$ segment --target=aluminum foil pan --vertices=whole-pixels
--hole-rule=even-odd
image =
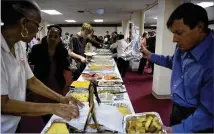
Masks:
[[[140,117],[148,115],[148,114],[151,115],[151,114],[157,117],[159,122],[160,122],[161,125],[163,125],[163,123],[161,119],[159,114],[156,112],[142,112],[144,113],[140,113],[132,114],[124,116],[123,123],[122,121],[123,125],[122,123],[123,127],[123,133],[127,134],[125,133],[127,133],[126,130],[127,125],[127,121],[133,118],[134,117],[139,117],[140,115]],[[167,131],[163,130],[162,129],[163,133],[167,133],[165,132]]]
[[[116,100],[123,100],[124,98],[124,93],[122,92],[124,92],[122,88],[120,87],[97,87],[98,94],[99,92],[100,91],[110,90],[114,91],[112,92],[115,97]],[[114,92],[115,91],[117,92]]]
[[[71,90],[65,95],[68,96],[72,95],[72,93],[77,93],[82,94],[80,93],[87,94],[88,94],[88,98],[89,96],[89,91],[86,89],[75,89]],[[87,100],[83,101],[83,102],[87,102],[89,100],[85,101]]]
[[[105,87],[121,87],[123,84],[124,83],[120,80],[109,80],[105,81],[107,80],[103,80],[98,82],[98,86]]]

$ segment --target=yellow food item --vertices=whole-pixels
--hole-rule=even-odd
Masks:
[[[70,85],[73,86],[76,88],[88,88],[90,84],[90,82],[88,81],[75,81]]]
[[[137,116],[137,120],[142,122],[146,121],[146,117],[145,116],[141,117],[143,116],[139,116],[138,118]]]
[[[117,108],[124,116],[130,114],[131,114],[131,113],[127,107],[119,106]]]
[[[87,102],[88,100],[89,94],[87,93],[77,93],[75,92],[71,94],[73,97],[82,102]]]
[[[116,75],[107,75],[103,78],[106,80],[115,80],[120,78]]]
[[[134,128],[135,128],[136,124],[136,121],[134,121],[130,120],[129,122],[128,120],[128,127],[129,129]]]
[[[103,66],[101,65],[95,64],[91,64],[89,67],[89,69],[94,70],[102,70],[103,68]]]
[[[96,129],[96,125],[94,124],[89,124],[88,126],[93,129]],[[98,124],[99,129],[102,125]]]
[[[142,127],[136,128],[136,133],[145,133],[146,132],[145,127],[144,127],[140,126]]]
[[[147,119],[145,126],[146,130],[148,130],[153,118],[152,116],[149,116]]]
[[[160,125],[159,121],[154,118],[152,121],[152,126],[153,126],[159,130],[163,129],[162,128],[161,123]]]
[[[50,128],[46,133],[47,134],[69,134],[69,131],[66,125],[66,123],[53,123]]]
[[[127,129],[128,133],[135,133],[137,132],[133,129],[128,129],[128,131]]]
[[[151,114],[149,114],[145,116],[141,116],[133,117],[133,118],[128,120],[127,122],[127,126],[126,129],[127,133],[163,133],[162,129],[162,125],[161,124],[156,116],[157,115]]]

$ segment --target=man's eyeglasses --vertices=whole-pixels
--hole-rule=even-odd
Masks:
[[[43,28],[43,26],[40,26],[39,23],[31,19],[26,19],[32,22],[38,27],[38,31],[41,31]]]

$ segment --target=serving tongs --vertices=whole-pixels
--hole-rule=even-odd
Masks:
[[[95,111],[94,94],[96,98],[96,100],[98,104],[98,106],[101,102],[98,95],[97,88],[97,81],[92,81],[90,82],[89,91],[89,108],[90,106],[89,112],[87,116],[87,118],[86,123],[85,123],[83,132],[86,132],[86,130],[91,120],[91,118],[92,118],[95,124],[95,126],[97,130],[97,132],[103,132],[100,128],[97,122]]]

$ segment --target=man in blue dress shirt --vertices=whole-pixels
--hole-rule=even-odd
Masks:
[[[172,70],[171,81],[171,99],[173,103],[172,111],[170,117],[170,127],[165,128],[168,133],[183,133],[200,132],[204,133],[206,132],[213,133],[213,119],[214,115],[213,110],[213,66],[213,61],[214,51],[213,53],[214,40],[213,36],[211,32],[208,28],[208,18],[207,13],[205,9],[197,5],[190,3],[184,3],[177,8],[171,15],[168,20],[167,25],[168,29],[173,33],[173,42],[177,43],[175,51],[173,56],[164,56],[155,54],[150,52],[144,47],[141,51],[147,59],[161,66],[167,67]]]

